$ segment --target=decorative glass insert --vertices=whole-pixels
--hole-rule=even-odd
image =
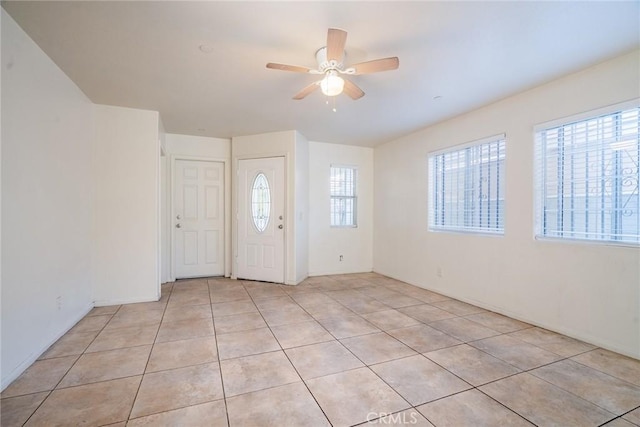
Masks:
[[[271,198],[269,184],[267,178],[264,173],[259,173],[255,178],[253,182],[251,196],[251,210],[253,222],[256,229],[259,233],[264,232],[269,224],[270,216]]]
[[[332,227],[357,227],[357,208],[356,185],[356,169],[352,167],[330,166],[330,223]]]
[[[505,169],[505,135],[499,135],[468,144],[462,147],[456,147],[428,155],[429,173],[428,177],[429,199],[428,218],[430,231],[455,231],[481,233],[504,234]]]
[[[615,106],[610,109],[584,115],[580,119],[564,121],[554,125],[542,125],[536,129],[536,237],[575,239],[613,243],[640,244],[640,203],[639,192],[640,170],[640,107]]]

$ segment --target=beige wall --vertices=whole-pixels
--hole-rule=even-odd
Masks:
[[[563,333],[638,358],[640,354],[640,253],[639,248],[551,241],[534,240],[533,125],[637,98],[640,93],[639,52],[636,51],[450,120],[381,146],[375,150],[374,259],[375,271]],[[427,154],[431,151],[506,132],[506,216],[504,237],[427,232]],[[442,272],[442,278],[436,275],[438,267]]]

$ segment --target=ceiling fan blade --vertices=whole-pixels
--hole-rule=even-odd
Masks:
[[[364,96],[364,92],[356,85],[352,82],[346,79],[344,79],[344,87],[343,92],[353,99],[356,100]]]
[[[379,59],[361,63],[348,67],[355,70],[353,74],[358,75],[366,74],[397,69],[399,66],[399,61],[398,57],[388,57],[390,58]]]
[[[319,81],[317,81],[307,86],[298,93],[292,98],[295,100],[300,100],[304,98],[315,90],[319,87]]]
[[[311,71],[311,69],[306,67],[289,65],[276,63],[267,63],[266,66],[267,68],[288,71],[303,73],[307,73]]]
[[[345,45],[346,44],[347,32],[343,30],[330,28],[327,35],[327,61],[336,60],[337,62],[341,62],[343,57]]]

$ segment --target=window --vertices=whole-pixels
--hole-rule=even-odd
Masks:
[[[357,222],[356,173],[356,169],[352,167],[344,167],[330,166],[330,223],[332,227],[357,227]]]
[[[542,125],[536,129],[536,237],[578,239],[594,241],[640,244],[640,203],[638,194],[640,147],[639,131],[640,125],[640,108],[636,105],[619,106],[599,114],[590,112],[589,117],[553,125]]]
[[[251,197],[252,217],[254,225],[259,234],[265,231],[269,222],[270,216],[270,209],[271,201],[270,190],[267,178],[264,173],[259,173],[255,178],[252,187]]]
[[[433,231],[462,231],[499,234],[504,234],[504,183],[505,135],[499,135],[469,144],[465,146],[430,154],[428,159],[429,167],[429,229]]]

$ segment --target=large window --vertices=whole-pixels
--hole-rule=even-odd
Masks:
[[[505,135],[501,135],[470,143],[464,146],[430,154],[428,159],[429,167],[429,230],[461,231],[500,234],[504,234],[504,183]]]
[[[330,223],[332,227],[357,227],[357,209],[356,186],[356,169],[352,167],[334,166],[330,166]]]
[[[536,236],[554,238],[584,239],[585,240],[636,244],[640,243],[640,203],[638,194],[640,147],[639,136],[640,112],[637,103],[633,106],[628,105],[589,115],[590,117],[577,120],[566,120],[562,123],[536,127],[536,173],[537,193]]]

